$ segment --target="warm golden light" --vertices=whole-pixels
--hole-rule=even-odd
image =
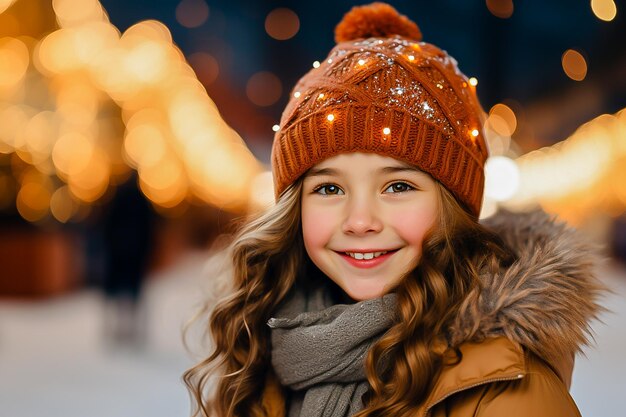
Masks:
[[[2,13],[10,7],[16,0],[0,0],[0,13]]]
[[[490,198],[496,201],[505,201],[513,197],[516,193],[519,187],[520,179],[520,173],[517,164],[510,158],[502,156],[495,156],[487,159],[485,166],[485,195]]]
[[[612,0],[591,0],[591,7],[593,12],[596,17],[604,21],[612,21],[616,16],[617,12],[616,3]]]
[[[22,137],[24,147],[31,155],[32,160],[35,165],[41,164],[48,160],[50,156],[58,134],[58,123],[53,112],[49,111],[44,111],[35,115],[23,126]]]
[[[414,61],[415,57],[413,55],[409,55],[408,57],[409,61]]]
[[[62,186],[53,193],[50,202],[50,211],[56,220],[62,223],[67,223],[78,210],[78,204],[71,195],[67,186]]]
[[[366,61],[362,59],[359,59],[358,64],[361,66],[365,65]]]
[[[1,128],[0,139],[0,144],[2,144],[2,148],[0,150],[4,153],[10,153],[25,145],[23,134],[22,134],[24,127],[30,119],[26,106],[19,106],[15,105],[0,110],[0,124]]]
[[[255,176],[252,181],[250,189],[251,194],[250,197],[250,206],[249,211],[253,211],[265,209],[273,205],[275,201],[274,198],[274,189],[272,173],[271,171],[264,171]]]
[[[587,64],[585,59],[580,52],[570,49],[562,55],[562,66],[564,71],[568,77],[576,81],[582,81],[586,77],[587,69]]]
[[[486,123],[490,129],[502,136],[512,136],[517,127],[517,119],[512,109],[504,104],[500,103],[495,105],[490,109],[488,118]]]
[[[164,47],[161,43],[154,41],[144,41],[129,49],[123,61],[123,68],[129,76],[140,82],[151,83],[156,83],[164,79],[167,75],[170,62],[168,55]]]
[[[95,148],[90,138],[76,132],[71,132],[60,136],[54,146],[52,153],[52,159],[58,171],[65,176],[69,176],[76,175],[86,170],[89,166]]]
[[[84,23],[89,22],[105,21],[106,17],[99,0],[53,0],[52,5],[59,23],[61,27],[77,26]]]
[[[475,129],[471,131],[471,135],[474,137],[477,137],[479,135],[479,131],[476,129]]]
[[[163,44],[172,44],[172,36],[168,27],[160,21],[154,20],[144,20],[128,28],[124,33],[121,40],[128,46],[148,40],[159,42]]]
[[[98,0],[51,0],[58,26],[46,29],[40,39],[25,37],[0,39],[0,153],[7,154],[15,167],[13,175],[0,177],[1,208],[15,203],[20,215],[30,221],[79,221],[89,214],[90,206],[127,178],[130,169],[138,169],[140,188],[158,209],[186,206],[191,197],[227,210],[243,210],[251,196],[249,188],[252,180],[261,170],[261,166],[239,135],[223,120],[216,105],[207,94],[205,86],[218,79],[220,70],[217,60],[206,52],[193,53],[187,62],[181,50],[173,44],[170,31],[163,23],[153,20],[139,22],[122,33],[110,23]],[[282,83],[274,74],[260,72],[251,78],[246,92],[257,105],[271,105],[282,96]],[[208,17],[207,0],[182,0],[177,9],[177,18],[181,24],[190,27],[202,24]],[[0,11],[10,7],[13,1],[0,0]],[[31,83],[24,89],[24,79]]]
[[[391,131],[389,127],[385,127],[384,129],[383,127],[383,134],[388,135],[392,132]]]
[[[25,44],[20,40],[12,38],[0,38],[0,91],[14,86],[22,80],[28,68],[29,62],[29,51]]]
[[[76,126],[81,126],[88,128],[96,120],[99,110],[98,92],[88,80],[81,80],[76,77],[72,82],[64,83],[57,93],[56,100],[56,115],[61,117],[65,121],[70,122]]]
[[[88,169],[84,169],[69,176],[68,183],[69,189],[73,195],[84,202],[91,203],[99,199],[105,192],[109,186],[110,172],[110,167],[107,155],[104,151],[98,148],[94,148],[91,158],[87,161],[88,165]]]
[[[126,137],[124,143],[124,149],[130,160],[133,167],[141,167],[154,166],[165,156],[167,148],[166,145],[166,140],[157,125],[153,124],[143,124],[127,130]]]
[[[140,188],[148,198],[158,205],[165,207],[174,207],[184,199],[187,194],[187,182],[180,164],[174,158],[164,157],[158,164],[139,170],[140,180]]]
[[[26,221],[35,222],[44,218],[48,213],[51,195],[51,191],[49,181],[42,180],[44,181],[28,181],[23,183],[17,195],[16,206],[19,213]]]
[[[299,30],[300,26],[300,22],[296,13],[290,9],[286,8],[277,8],[270,12],[265,19],[265,29],[269,36],[278,40],[286,40],[295,36]]]
[[[336,117],[332,114],[330,114],[327,116],[327,120],[332,122],[335,118]]]

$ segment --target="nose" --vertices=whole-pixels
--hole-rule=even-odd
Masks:
[[[382,222],[377,211],[375,203],[367,199],[363,198],[361,199],[355,199],[346,205],[346,213],[344,221],[342,225],[342,231],[347,234],[351,234],[360,235],[370,233],[380,232],[383,226]]]

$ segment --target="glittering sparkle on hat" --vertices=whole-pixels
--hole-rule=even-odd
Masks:
[[[295,98],[299,98],[301,95],[302,94],[298,91],[297,90],[294,94],[294,95]]]
[[[324,98],[325,96],[325,94],[324,93],[320,93],[318,96],[318,100],[319,98],[320,100]]]
[[[391,131],[389,127],[385,127],[384,129],[383,127],[383,134],[388,135],[392,132]]]
[[[320,66],[320,62],[318,61],[314,61],[312,65],[315,68],[319,68]]]
[[[327,117],[327,120],[331,122],[335,119],[335,116],[333,114],[329,114]]]
[[[415,59],[414,55],[409,55],[408,57],[409,61],[414,61]]]
[[[473,77],[472,76],[469,80],[469,84],[474,87],[477,86],[478,82],[477,78]]]
[[[366,61],[362,59],[361,58],[358,62],[359,65],[361,66],[365,65]]]
[[[471,132],[471,134],[473,137],[477,137],[479,135],[479,131],[477,129],[473,129]]]
[[[333,62],[332,59],[329,58],[327,61],[328,64],[331,64]]]
[[[280,130],[280,126],[277,124],[275,124],[272,128],[272,129],[274,132],[278,132]]]

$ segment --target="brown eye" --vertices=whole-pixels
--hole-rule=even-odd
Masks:
[[[324,195],[338,195],[341,190],[340,188],[335,185],[331,184],[326,184],[319,187],[314,190],[317,193]],[[324,192],[321,191],[324,190]]]
[[[389,186],[385,191],[392,189],[391,193],[399,193],[409,191],[414,189],[413,187],[403,182],[396,182]]]

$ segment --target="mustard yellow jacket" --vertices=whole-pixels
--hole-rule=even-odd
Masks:
[[[463,357],[459,363],[444,368],[437,380],[426,401],[422,404],[416,417],[568,417],[581,416],[568,391],[573,361],[564,361],[561,365],[561,369],[554,369],[535,355],[526,351],[519,345],[505,338],[493,338],[478,344],[468,343],[460,347]],[[266,386],[263,402],[269,417],[285,417],[285,400],[278,382],[271,377]]]
[[[461,351],[461,360],[442,369],[425,401],[421,405],[416,417],[574,417],[581,416],[569,392],[575,354],[588,342],[589,323],[602,309],[596,301],[605,289],[594,276],[595,255],[579,233],[540,210],[527,213],[502,211],[482,222],[499,234],[519,257],[513,265],[500,268],[498,273],[481,273],[481,286],[467,295],[456,318],[449,327],[448,340]],[[269,416],[285,417],[285,401],[282,387],[270,377],[262,397]]]

